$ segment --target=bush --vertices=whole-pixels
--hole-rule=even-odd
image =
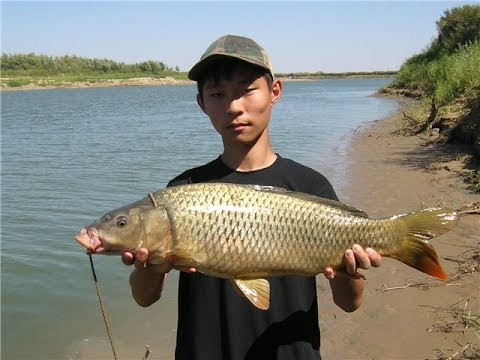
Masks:
[[[455,99],[464,98],[469,99],[480,98],[480,43],[477,42],[469,46],[462,48],[456,53],[452,55],[443,57],[438,63],[435,76],[435,88],[433,94],[436,100],[440,105],[452,103]]]
[[[461,7],[457,7],[446,11],[442,17],[437,21],[438,41],[441,45],[442,51],[447,54],[451,54],[461,47],[480,40],[480,7],[477,5],[466,5]]]
[[[107,59],[96,59],[84,58],[73,55],[67,55],[55,57],[31,53],[29,54],[2,54],[0,68],[4,76],[51,76],[69,74],[73,75],[84,74],[94,75],[103,74],[108,74],[135,73],[140,76],[153,74],[160,75],[167,71],[173,72],[174,70],[163,63],[159,61],[148,61],[138,64],[129,64],[120,63]]]
[[[446,11],[437,23],[438,35],[424,51],[409,58],[401,67],[394,81],[390,86],[394,88],[418,92],[424,96],[433,97],[442,104],[451,103],[455,98],[478,96],[480,72],[480,5],[467,5]]]
[[[6,85],[8,87],[19,87],[30,84],[30,80],[23,79],[19,78],[21,79],[11,79],[7,80]]]
[[[401,67],[394,81],[384,91],[388,93],[398,93],[423,99],[425,103],[431,104],[429,114],[424,116],[424,124],[419,129],[426,129],[433,125],[448,129],[447,136],[450,140],[472,144],[475,151],[480,152],[480,61],[480,5],[467,5],[446,11],[437,24],[438,36],[424,51],[409,58]]]

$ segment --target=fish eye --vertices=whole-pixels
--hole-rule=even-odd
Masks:
[[[116,218],[116,222],[119,227],[123,227],[127,225],[127,217],[125,216],[119,216]]]

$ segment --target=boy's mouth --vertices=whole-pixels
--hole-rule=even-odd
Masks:
[[[247,127],[248,125],[244,123],[236,123],[229,125],[227,128],[236,132],[241,131]]]

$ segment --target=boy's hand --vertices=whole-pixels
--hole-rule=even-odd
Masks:
[[[341,271],[335,271],[333,268],[329,267],[325,269],[324,274],[327,279],[332,280],[336,276],[340,276],[353,278],[360,277],[356,270],[359,268],[363,269],[367,269],[371,267],[379,267],[381,264],[381,255],[374,250],[370,248],[363,249],[360,245],[356,244],[352,246],[352,249],[348,249],[345,253],[343,259],[344,268],[343,275]]]

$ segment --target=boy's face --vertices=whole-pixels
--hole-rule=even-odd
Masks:
[[[239,144],[254,144],[263,136],[268,136],[267,128],[270,118],[273,105],[279,100],[281,93],[281,83],[276,80],[270,88],[265,76],[255,75],[238,65],[228,79],[222,79],[218,83],[213,80],[207,80],[203,86],[202,95],[197,95],[198,104],[210,119],[214,127],[222,137],[225,146]]]

